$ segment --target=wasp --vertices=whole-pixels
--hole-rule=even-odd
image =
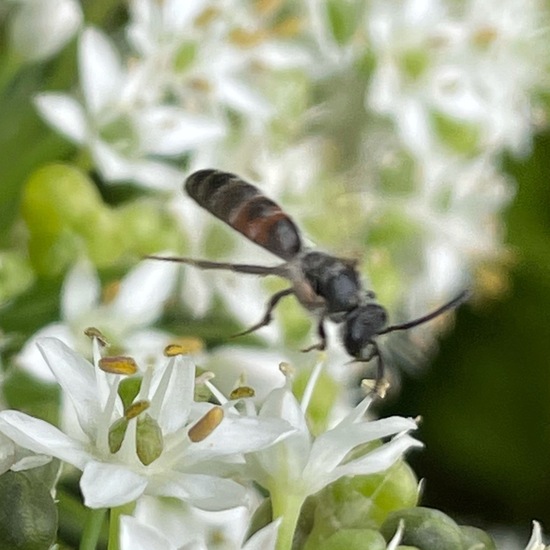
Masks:
[[[376,337],[396,331],[406,330],[427,322],[464,302],[470,292],[464,290],[452,300],[426,315],[405,323],[389,325],[387,311],[377,301],[374,293],[363,288],[355,260],[340,258],[320,251],[307,249],[303,244],[301,234],[295,222],[273,201],[267,197],[256,187],[232,173],[211,169],[204,169],[192,173],[186,180],[184,186],[188,195],[202,207],[256,244],[282,259],[283,263],[273,266],[227,263],[181,257],[151,255],[146,258],[187,264],[203,269],[218,269],[260,276],[278,276],[288,280],[291,286],[274,294],[269,300],[265,314],[260,321],[236,336],[248,334],[271,323],[273,311],[282,298],[294,295],[301,304],[317,318],[318,342],[302,351],[325,350],[327,342],[325,322],[329,320],[341,326],[341,339],[346,352],[355,360],[365,362],[378,358],[375,388],[379,388],[384,380],[384,362]]]

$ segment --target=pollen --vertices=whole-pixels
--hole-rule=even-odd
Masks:
[[[130,375],[135,374],[138,370],[137,364],[133,358],[128,356],[107,356],[109,357],[104,357],[99,360],[99,366],[101,370],[108,373],[117,374]]]
[[[213,407],[195,424],[189,429],[188,435],[190,440],[195,443],[203,440],[207,437],[214,431],[224,418],[224,410],[220,407]]]

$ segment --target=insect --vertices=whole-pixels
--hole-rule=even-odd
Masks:
[[[325,349],[327,342],[325,322],[329,320],[340,325],[342,342],[348,354],[356,360],[365,362],[378,358],[375,389],[380,388],[384,379],[384,363],[376,337],[396,331],[406,330],[427,322],[465,301],[469,293],[464,291],[447,303],[428,314],[405,323],[389,325],[387,312],[377,301],[374,293],[363,288],[355,260],[341,258],[322,252],[308,249],[303,245],[300,231],[292,219],[273,201],[267,197],[257,188],[234,174],[212,169],[205,169],[192,173],[185,182],[185,190],[199,205],[255,243],[282,259],[284,263],[274,266],[265,266],[217,262],[181,257],[151,255],[147,258],[183,263],[203,269],[219,269],[261,276],[276,275],[289,281],[291,286],[274,294],[269,300],[265,314],[260,321],[236,336],[248,334],[271,323],[273,311],[281,299],[293,294],[303,306],[317,317],[317,328],[318,342],[302,351],[321,350]]]

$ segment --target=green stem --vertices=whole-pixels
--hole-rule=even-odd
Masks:
[[[273,511],[273,518],[276,519],[280,517],[282,520],[279,529],[276,550],[291,550],[294,536],[301,509],[305,499],[304,495],[280,491],[273,491],[271,496]]]
[[[130,515],[133,513],[135,506],[134,502],[114,508],[111,508],[110,515],[109,533],[108,550],[120,550],[120,515]]]
[[[87,513],[87,517],[82,534],[80,543],[79,550],[95,550],[97,546],[107,509],[103,508],[98,509],[89,509]]]

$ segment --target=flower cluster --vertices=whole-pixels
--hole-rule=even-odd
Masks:
[[[501,156],[528,154],[534,132],[545,122],[550,69],[550,10],[544,0],[301,0],[132,0],[128,2],[80,3],[75,0],[11,0],[0,6],[7,52],[0,53],[0,97],[24,96],[29,111],[21,118],[9,118],[22,104],[7,102],[5,126],[26,149],[27,166],[3,175],[9,200],[2,208],[3,243],[19,242],[21,250],[0,251],[0,306],[20,315],[16,299],[37,280],[40,284],[26,301],[28,328],[20,331],[14,315],[7,335],[0,331],[0,494],[21,494],[8,505],[0,499],[0,517],[27,517],[32,509],[55,516],[54,500],[65,480],[78,477],[82,499],[92,518],[83,531],[84,546],[93,547],[101,529],[92,525],[106,508],[111,509],[111,546],[126,549],[312,549],[424,547],[425,540],[437,540],[440,547],[492,547],[488,535],[460,526],[439,511],[418,507],[419,487],[403,455],[422,445],[409,435],[419,420],[395,416],[367,420],[373,398],[357,386],[363,364],[347,368],[340,326],[326,326],[328,349],[311,372],[311,356],[297,353],[309,336],[303,310],[295,300],[282,300],[272,321],[241,346],[224,344],[232,331],[230,317],[247,328],[263,318],[267,297],[282,289],[276,281],[224,271],[204,271],[143,258],[164,253],[230,262],[271,265],[275,258],[228,230],[181,191],[182,181],[197,169],[212,168],[237,173],[284,207],[302,230],[304,244],[358,260],[365,290],[387,308],[392,325],[421,317],[468,287],[483,297],[503,292],[507,258],[502,213],[514,196],[514,182],[502,172]],[[381,337],[379,346],[390,365],[394,353],[406,365],[408,355],[428,352],[439,327],[426,322],[410,335]],[[24,383],[56,395],[34,416],[10,400],[10,382],[16,387],[22,374]],[[40,326],[30,318],[45,304],[61,303]],[[544,549],[540,525],[535,522],[528,550]],[[46,122],[39,132],[27,134],[27,116]],[[55,532],[41,537],[42,548],[54,543]],[[56,297],[41,302],[44,289]]]
[[[15,410],[0,411],[0,433],[20,447],[45,456],[52,456],[82,471],[80,483],[85,505],[91,508],[117,507],[134,502],[162,506],[162,501],[151,501],[152,497],[173,497],[181,504],[172,511],[175,517],[200,514],[194,508],[216,512],[245,506],[240,512],[234,510],[228,517],[241,516],[241,523],[246,524],[246,508],[261,498],[249,483],[254,482],[270,493],[275,518],[280,520],[250,539],[244,548],[257,548],[259,543],[273,545],[280,528],[279,548],[290,547],[301,508],[306,498],[344,476],[373,474],[387,470],[409,449],[420,444],[405,433],[417,427],[413,420],[398,417],[366,422],[364,416],[372,398],[366,398],[333,428],[314,438],[308,429],[305,414],[313,388],[307,388],[301,406],[293,395],[289,377],[285,386],[272,390],[258,412],[247,396],[253,396],[251,388],[236,389],[229,401],[202,375],[219,405],[194,400],[197,381],[194,363],[176,345],[168,346],[165,352],[168,357],[140,369],[132,357],[104,355],[105,337],[94,328],[85,332],[93,339],[93,363],[89,362],[56,338],[41,338],[36,344],[71,405],[78,424],[65,433],[49,423]],[[123,522],[122,539],[130,548],[136,533],[142,533],[146,540],[162,540],[153,527],[140,526],[137,517]],[[392,438],[386,444],[369,446],[385,438]],[[196,529],[189,535],[200,536]],[[237,535],[243,537],[244,528]]]

